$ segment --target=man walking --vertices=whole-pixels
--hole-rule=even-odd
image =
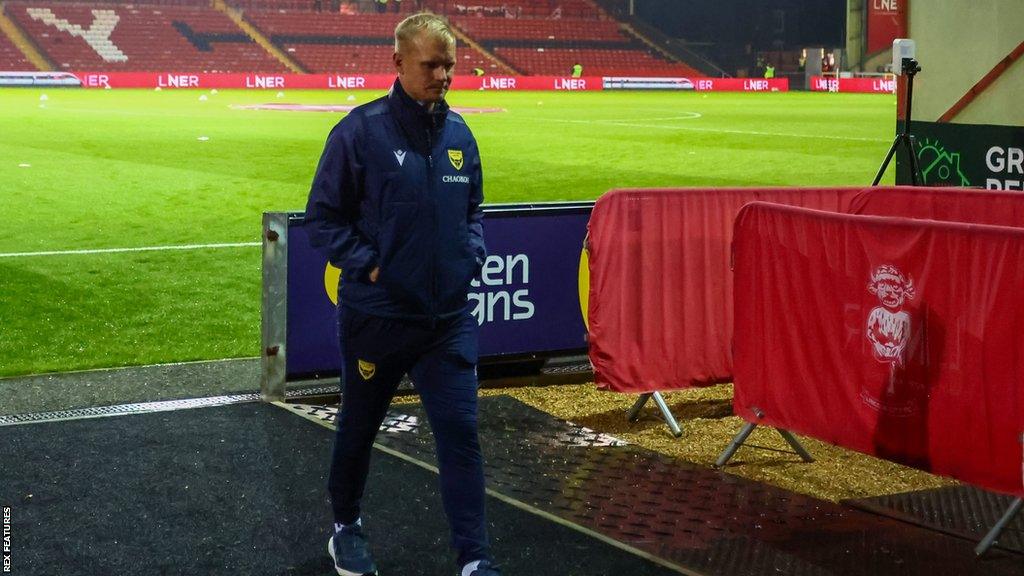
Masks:
[[[476,141],[461,116],[450,110],[445,100],[456,61],[454,34],[445,20],[432,14],[415,14],[396,26],[394,64],[399,76],[386,96],[352,110],[330,133],[313,182],[306,210],[306,224],[312,244],[326,253],[333,264],[342,269],[338,310],[342,360],[342,399],[329,482],[335,525],[328,549],[340,576],[358,576],[378,573],[363,530],[360,505],[368,473],[372,444],[402,375],[408,373],[418,391],[434,433],[440,473],[441,494],[462,576],[497,576],[486,533],[483,463],[477,432],[477,324],[468,307],[467,293],[486,256],[481,223],[482,173]]]

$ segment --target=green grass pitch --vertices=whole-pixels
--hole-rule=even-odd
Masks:
[[[9,256],[15,253],[259,241],[261,212],[301,209],[326,135],[341,113],[242,110],[231,106],[263,103],[360,104],[377,96],[380,92],[290,91],[280,97],[273,91],[177,91],[0,89],[0,364],[0,376],[255,355],[259,354],[260,248],[254,247],[130,253]],[[454,106],[499,107],[504,112],[466,116],[481,145],[488,203],[593,199],[614,187],[801,185],[868,185],[894,134],[894,96],[826,94],[452,92],[448,99]]]

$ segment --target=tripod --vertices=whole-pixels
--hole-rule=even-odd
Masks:
[[[916,186],[923,183],[923,179],[915,150],[915,138],[910,132],[912,113],[913,89],[914,77],[921,69],[918,62],[912,58],[902,58],[902,70],[907,76],[906,109],[906,116],[902,131],[896,136],[890,148],[873,181],[872,186],[877,186],[901,143],[905,148],[909,158],[912,185]]]

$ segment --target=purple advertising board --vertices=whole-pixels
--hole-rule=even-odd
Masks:
[[[581,272],[580,263],[592,202],[528,205],[490,205],[484,207],[484,233],[489,255],[480,277],[473,281],[469,295],[471,309],[480,326],[480,350],[482,362],[524,357],[541,357],[584,352],[586,348],[586,329],[580,302]],[[337,272],[320,252],[311,247],[299,212],[288,217],[286,377],[290,380],[316,375],[336,374],[340,368],[335,305]],[[585,290],[587,271],[583,268]]]

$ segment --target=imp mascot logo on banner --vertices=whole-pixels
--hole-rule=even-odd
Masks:
[[[905,364],[905,353],[911,334],[911,316],[901,308],[906,300],[913,300],[914,296],[913,280],[907,280],[896,267],[889,265],[882,265],[872,275],[867,291],[877,296],[882,305],[874,308],[870,311],[867,322],[867,337],[872,344],[875,357],[879,362],[890,364],[893,370]]]
[[[866,334],[874,359],[888,367],[885,381],[880,389],[862,391],[862,399],[874,409],[896,416],[910,416],[918,412],[920,382],[914,383],[917,370],[908,370],[908,361],[917,355],[923,359],[924,350],[917,350],[923,342],[923,334],[915,334],[914,317],[905,307],[915,298],[914,280],[904,275],[896,266],[888,264],[878,267],[871,275],[867,288],[869,292],[877,297],[880,304],[871,309],[867,317]]]

